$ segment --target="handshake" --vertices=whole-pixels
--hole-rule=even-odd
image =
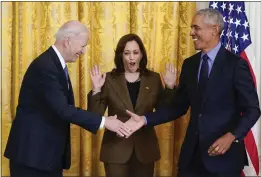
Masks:
[[[128,121],[124,123],[117,119],[117,115],[113,116],[106,117],[105,120],[105,125],[104,123],[105,128],[111,131],[116,132],[118,136],[127,138],[131,136],[132,134],[138,130],[143,126],[146,124],[144,116],[140,116],[131,112],[127,110],[126,109],[127,114],[131,117]]]

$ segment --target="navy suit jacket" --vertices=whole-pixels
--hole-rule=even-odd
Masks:
[[[31,63],[26,72],[22,82],[16,114],[16,116],[13,122],[4,155],[12,161],[32,167],[41,170],[46,170],[50,171],[64,168],[68,169],[70,166],[70,159],[71,155],[70,148],[70,123],[76,124],[93,133],[96,133],[101,123],[101,117],[97,114],[88,112],[74,107],[74,100],[72,88],[70,80],[69,81],[69,90],[65,74],[59,59],[52,47],[51,47],[39,56]]]
[[[241,170],[247,163],[247,158],[243,139],[251,128],[256,122],[260,115],[259,103],[257,94],[248,64],[245,60],[235,55],[227,50],[223,47],[221,47],[216,57],[210,74],[208,83],[202,104],[199,104],[197,94],[198,72],[201,54],[200,52],[185,60],[183,64],[179,82],[172,104],[169,108],[162,108],[152,113],[145,114],[147,121],[147,126],[153,126],[167,122],[178,118],[186,113],[189,107],[191,107],[191,115],[184,141],[182,147],[179,160],[179,168],[187,168],[191,161],[196,144],[198,143],[202,154],[202,160],[208,170],[212,172],[225,172],[235,170]],[[220,156],[209,156],[207,152],[208,148],[220,137],[229,132],[237,136],[239,143],[234,142],[226,153]]]

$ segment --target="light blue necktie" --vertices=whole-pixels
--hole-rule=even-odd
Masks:
[[[69,82],[69,81],[68,78],[69,80],[68,70],[67,66],[65,66],[64,70],[67,82],[68,84]]]

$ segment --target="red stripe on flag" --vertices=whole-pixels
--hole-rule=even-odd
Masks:
[[[252,162],[254,168],[256,172],[256,175],[260,174],[259,173],[259,160],[257,146],[255,141],[254,136],[251,130],[250,130],[244,140],[246,148],[247,151]],[[248,58],[245,52],[244,51],[239,55],[244,59],[248,62],[248,63],[253,80],[256,88],[256,79],[252,68]]]
[[[247,135],[244,139],[245,145],[248,152],[250,158],[252,162],[254,168],[256,172],[256,175],[260,174],[259,173],[259,163],[257,147],[252,131],[250,130]]]

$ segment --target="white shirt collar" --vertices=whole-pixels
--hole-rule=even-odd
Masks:
[[[61,63],[63,70],[66,66],[65,61],[61,54],[58,50],[53,44],[52,47],[57,55]]]

